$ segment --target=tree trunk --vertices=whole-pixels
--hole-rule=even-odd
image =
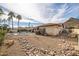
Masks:
[[[19,31],[19,18],[18,20],[18,33]]]
[[[28,26],[30,29],[30,23],[29,21]]]
[[[8,25],[10,28],[9,24],[10,26],[10,21],[8,21]]]
[[[10,25],[10,21],[8,21],[8,27]]]
[[[1,22],[2,22],[0,18],[0,24],[1,26]]]
[[[13,29],[13,17],[12,19],[12,31]]]
[[[6,20],[4,20],[4,25],[6,22]]]

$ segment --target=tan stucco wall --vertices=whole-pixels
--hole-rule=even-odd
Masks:
[[[48,35],[58,35],[59,34],[59,30],[60,32],[63,28],[62,27],[54,26],[50,26],[46,27],[39,27],[41,28],[45,28]]]

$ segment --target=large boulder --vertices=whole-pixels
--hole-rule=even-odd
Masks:
[[[6,40],[4,43],[5,47],[6,45],[8,49],[10,47],[14,44],[14,40]]]

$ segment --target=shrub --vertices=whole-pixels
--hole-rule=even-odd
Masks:
[[[1,46],[4,40],[4,37],[6,32],[5,31],[1,32],[0,30],[0,46]]]

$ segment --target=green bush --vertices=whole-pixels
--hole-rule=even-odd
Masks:
[[[0,35],[0,47],[2,45],[4,38],[5,37]]]
[[[1,46],[4,40],[4,37],[6,32],[5,31],[1,32],[0,30],[0,46]]]

